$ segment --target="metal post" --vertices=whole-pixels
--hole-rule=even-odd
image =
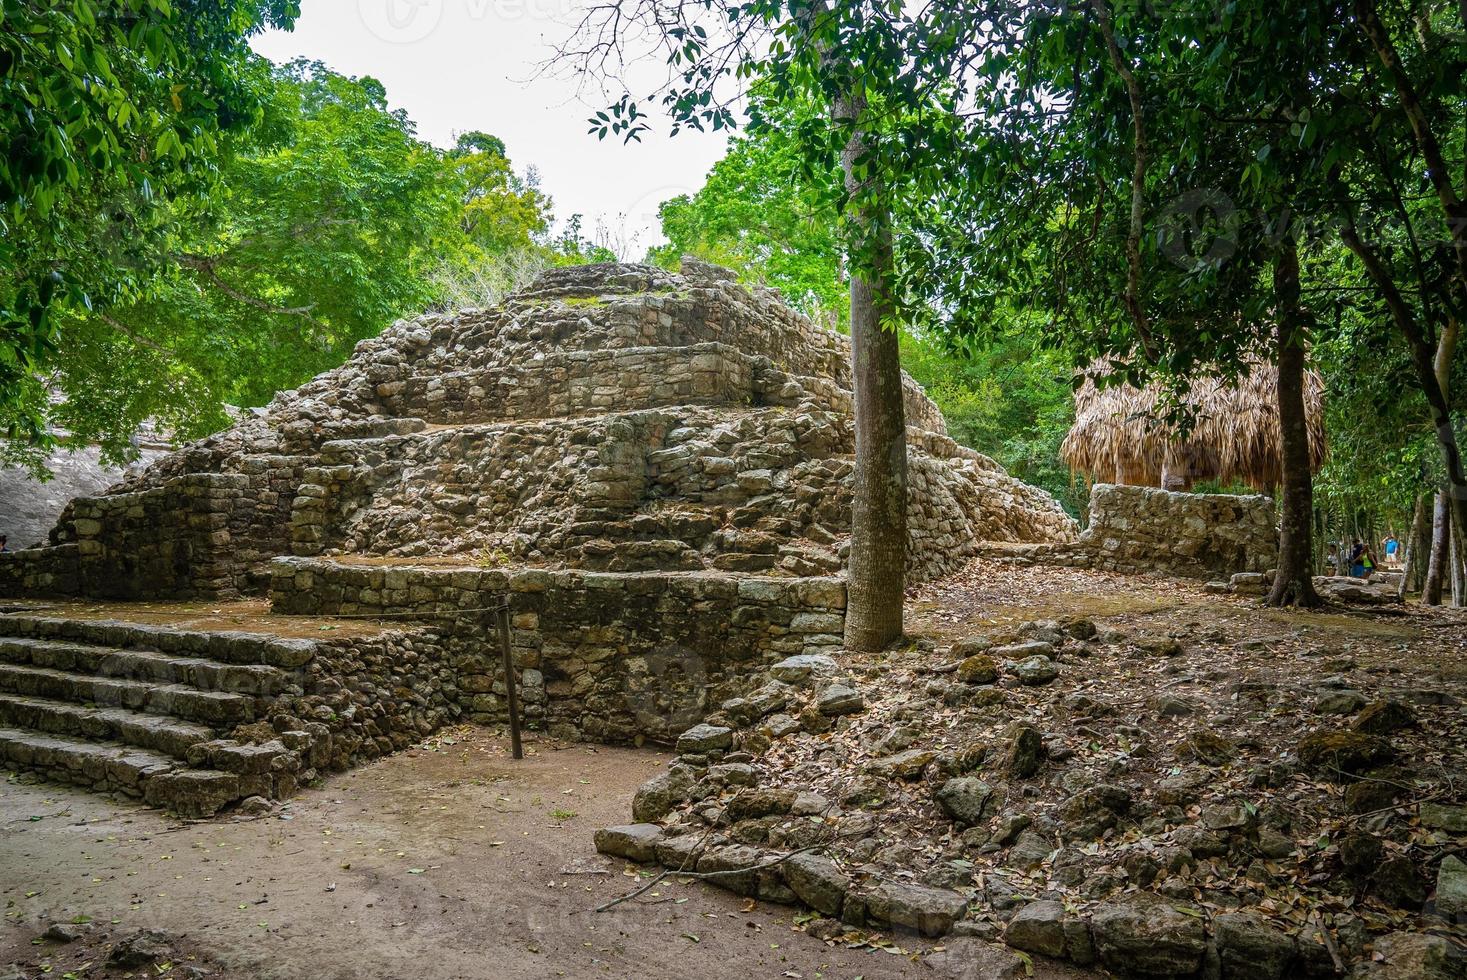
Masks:
[[[503,606],[497,610],[496,616],[505,677],[506,698],[508,706],[512,753],[514,759],[519,760],[523,758],[521,739],[519,707],[515,671],[512,655],[510,637],[510,613],[507,599]]]

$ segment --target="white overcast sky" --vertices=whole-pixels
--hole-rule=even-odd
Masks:
[[[699,189],[709,167],[725,153],[723,136],[686,133],[670,139],[661,134],[627,147],[609,137],[603,144],[587,133],[586,117],[604,105],[595,89],[579,97],[570,79],[534,75],[555,42],[566,37],[584,0],[302,0],[302,13],[293,32],[270,32],[255,39],[254,49],[277,63],[298,56],[319,60],[345,75],[370,75],[384,84],[393,107],[406,109],[422,137],[440,146],[450,145],[459,131],[484,130],[504,140],[516,168],[539,170],[543,190],[553,198],[557,220],[583,213],[585,234],[593,236],[600,222],[623,247],[624,259],[639,260],[648,245],[658,242],[656,211],[662,200]]]

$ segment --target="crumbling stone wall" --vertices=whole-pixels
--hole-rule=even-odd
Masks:
[[[1278,566],[1278,527],[1275,503],[1270,497],[1172,492],[1155,488],[1098,484],[1092,490],[1089,525],[1075,543],[1051,545],[987,545],[981,552],[988,557],[1001,560],[1050,564],[1135,573],[1158,573],[1215,580],[1242,572],[1258,573]]]
[[[8,547],[17,550],[44,543],[68,504],[74,497],[100,495],[131,473],[140,472],[165,453],[159,438],[149,427],[141,435],[147,440],[138,449],[139,457],[125,468],[102,464],[100,448],[93,446],[57,448],[44,460],[51,477],[42,483],[25,468],[13,466],[0,466],[0,533],[8,536]]]
[[[253,591],[260,563],[289,549],[289,516],[303,468],[297,458],[260,456],[241,460],[236,473],[193,472],[170,478],[159,485],[94,497],[78,497],[67,506],[61,525],[52,532],[53,545],[0,555],[0,589],[11,595],[85,596],[116,599],[184,598],[226,596]]]
[[[455,691],[458,705],[472,721],[502,721],[506,715],[499,649],[486,615],[478,611],[508,600],[513,625],[511,645],[527,721],[558,736],[611,742],[670,741],[720,703],[741,692],[772,663],[793,654],[831,652],[840,646],[846,600],[844,582],[834,578],[737,578],[715,573],[630,573],[383,566],[296,557],[272,562],[271,599],[277,611],[298,614],[400,615],[438,613],[453,616],[431,642],[443,651],[433,658],[452,667],[441,688]]]

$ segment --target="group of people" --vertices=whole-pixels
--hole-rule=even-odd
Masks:
[[[1358,537],[1344,544],[1331,542],[1326,560],[1332,575],[1347,575],[1357,578],[1368,578],[1382,567],[1372,548]],[[1382,543],[1386,567],[1394,567],[1400,564],[1402,553],[1401,542],[1393,535],[1389,535]]]

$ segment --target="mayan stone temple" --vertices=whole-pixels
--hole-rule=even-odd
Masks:
[[[559,737],[621,743],[668,742],[726,700],[757,688],[770,663],[794,654],[838,652],[844,619],[843,549],[849,536],[852,441],[849,342],[788,309],[773,291],[743,288],[718,269],[689,261],[678,275],[647,266],[603,265],[554,270],[495,309],[418,317],[359,345],[348,363],[277,399],[230,430],[177,451],[104,495],[73,500],[45,546],[0,556],[0,594],[14,600],[0,620],[0,757],[15,766],[193,814],[207,814],[247,796],[286,797],[302,782],[406,746],[450,721],[502,722],[506,709],[498,643],[481,611],[509,599],[513,658],[528,725]],[[954,444],[935,405],[909,380],[906,392],[911,477],[910,576],[920,582],[954,571],[988,542],[1066,544],[1078,530],[1051,497],[1012,478],[987,457]],[[166,612],[268,594],[270,610],[236,627]]]

